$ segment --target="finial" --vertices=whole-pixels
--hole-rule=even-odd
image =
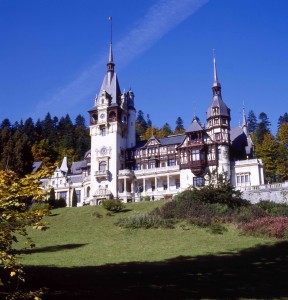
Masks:
[[[107,67],[108,67],[108,72],[114,72],[114,64],[113,59],[112,42],[112,17],[111,16],[107,18],[110,22],[110,44],[109,55]]]
[[[110,44],[112,44],[112,16],[109,16],[108,19],[110,22]]]

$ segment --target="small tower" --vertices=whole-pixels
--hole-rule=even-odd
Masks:
[[[218,172],[227,172],[230,177],[230,161],[229,157],[230,139],[230,119],[231,121],[230,113],[230,109],[226,105],[222,99],[221,89],[221,85],[218,79],[216,64],[216,60],[215,55],[213,59],[214,75],[214,79],[212,87],[212,102],[208,109],[206,113],[207,125],[207,132],[211,139],[212,143],[216,144],[217,148]]]

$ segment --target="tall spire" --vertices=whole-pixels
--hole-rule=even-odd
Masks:
[[[247,121],[246,116],[244,104],[243,102],[243,118],[242,125],[243,131],[247,136],[248,134]]]
[[[221,85],[218,79],[217,69],[216,64],[215,49],[213,49],[213,59],[214,75],[214,79],[212,87],[213,91],[213,95],[218,94],[218,95],[221,94]]]
[[[115,65],[113,61],[113,57],[112,44],[112,17],[109,17],[108,19],[110,22],[110,43],[109,54],[107,66],[107,71],[110,72],[114,72],[114,67]]]

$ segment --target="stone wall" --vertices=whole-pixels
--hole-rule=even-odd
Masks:
[[[288,181],[285,181],[287,182],[281,183],[269,184],[256,186],[252,186],[242,187],[238,189],[242,192],[242,195],[243,198],[248,200],[253,203],[256,203],[262,200],[267,200],[279,203],[284,203],[282,202],[288,203]]]

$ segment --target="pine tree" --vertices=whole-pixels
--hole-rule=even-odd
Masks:
[[[288,121],[288,113],[286,112],[285,111],[284,115],[279,117],[278,122],[278,130],[281,126],[281,125],[286,123],[287,125]]]
[[[144,139],[142,137],[143,133],[144,134],[148,127],[147,123],[144,117],[144,114],[142,110],[139,110],[137,115],[136,122],[136,135],[138,140]]]
[[[173,134],[173,130],[172,132],[170,125],[166,122],[160,130],[159,135],[160,138],[163,138],[168,136],[169,135]]]
[[[262,112],[261,112],[258,117],[260,121],[258,125],[255,133],[257,140],[259,144],[263,144],[262,143],[264,139],[265,134],[270,132],[269,127],[271,124],[268,117],[266,113]]]
[[[176,121],[176,126],[174,132],[175,134],[179,134],[185,132],[184,125],[183,125],[184,123],[181,117],[178,117]]]
[[[275,139],[271,133],[269,132],[268,132],[264,135],[262,144],[257,146],[256,151],[256,155],[262,159],[263,161],[264,166],[265,170],[266,180],[271,183],[276,181],[277,175],[276,177],[277,171],[277,165],[279,149],[278,144],[277,144]]]
[[[277,164],[277,176],[279,179],[279,181],[283,181],[288,179],[288,123],[283,123],[279,129],[277,133],[276,140],[278,144],[279,150]]]
[[[255,114],[253,110],[250,110],[248,114],[247,122],[248,124],[248,131],[251,135],[251,133],[255,133],[257,128],[257,119]]]

